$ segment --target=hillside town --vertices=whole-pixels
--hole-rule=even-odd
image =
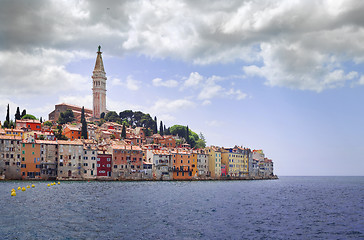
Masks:
[[[273,161],[265,157],[263,150],[255,150],[242,146],[229,147],[192,145],[190,138],[190,130],[186,130],[187,134],[172,134],[160,125],[160,131],[145,123],[141,126],[105,120],[105,114],[112,113],[106,109],[106,75],[99,45],[95,66],[92,77],[93,81],[93,110],[71,104],[62,103],[55,105],[55,109],[48,116],[48,121],[43,121],[36,119],[17,118],[12,126],[8,118],[0,128],[0,178],[7,180],[133,180],[191,180],[248,179],[269,179],[276,178],[273,172]],[[71,115],[70,121],[64,121],[67,114]]]

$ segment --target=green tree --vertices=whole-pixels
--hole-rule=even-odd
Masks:
[[[162,137],[164,135],[163,124],[161,120],[160,122],[160,132],[159,132]]]
[[[5,119],[3,126],[4,124],[4,128],[10,128],[10,118],[9,111],[10,113],[9,107],[9,103],[7,106],[7,110],[6,121]]]
[[[100,115],[100,119],[104,119],[105,117],[105,112],[102,112]]]
[[[62,126],[60,125],[57,126],[58,131],[56,133],[55,131],[55,136],[57,139],[58,140],[68,140],[68,138],[62,134]]]
[[[15,116],[15,120],[20,120],[21,118],[20,110],[18,106],[16,112]]]
[[[21,118],[27,114],[26,111],[26,109],[23,109],[21,116]]]
[[[62,125],[67,123],[75,121],[75,118],[72,110],[68,109],[65,111],[60,113],[60,115],[58,119],[58,123]]]
[[[28,119],[33,120],[37,120],[37,118],[33,115],[29,114],[25,114],[21,119]]]
[[[121,136],[124,140],[126,137],[126,127],[124,123],[123,125],[122,132],[121,131]]]
[[[106,114],[104,119],[107,121],[112,122],[118,122],[116,121],[120,120],[120,118],[118,114],[114,111],[111,111]]]
[[[188,125],[186,128],[185,137],[187,143],[190,144],[189,131]]]
[[[145,136],[151,136],[152,134],[151,129],[149,128],[145,128],[143,129]]]
[[[84,107],[83,105],[81,112],[81,125],[82,123],[81,132],[81,136],[83,139],[87,139],[88,138],[87,127],[87,123],[85,117]]]
[[[154,122],[154,126],[153,130],[154,134],[158,133],[157,121],[157,117],[155,115]]]
[[[52,122],[48,121],[46,121],[42,124],[50,127],[54,126],[53,125]]]

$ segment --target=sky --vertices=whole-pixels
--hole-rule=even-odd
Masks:
[[[42,1],[0,0],[0,121],[5,121],[7,103],[10,104],[10,112],[12,120],[18,106],[39,118],[47,119],[56,104],[65,103],[92,108],[92,72],[95,64],[97,48],[100,44],[107,78],[107,109],[118,112],[126,110],[142,111],[156,117],[168,127],[175,124],[188,125],[190,129],[205,136],[208,145],[231,147],[236,145],[263,150],[266,156],[274,161],[274,171],[277,175],[322,176],[334,176],[364,175],[364,13],[364,1],[346,0],[325,1],[297,0],[245,0],[126,1],[66,1],[60,0]]]

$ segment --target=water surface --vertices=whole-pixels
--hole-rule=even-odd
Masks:
[[[190,182],[63,182],[59,185],[47,187],[47,182],[33,182],[36,187],[25,192],[17,191],[17,197],[10,197],[11,189],[32,184],[32,182],[0,182],[0,235],[2,239],[318,239],[364,239],[364,177],[282,177],[278,180],[252,181],[212,181]]]

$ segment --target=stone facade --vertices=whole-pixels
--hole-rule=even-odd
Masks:
[[[98,50],[97,55],[95,66],[92,77],[93,81],[93,117],[97,119],[100,118],[101,113],[106,113],[106,80],[107,80],[102,58],[101,54],[103,53],[100,51],[101,47],[99,46]]]

